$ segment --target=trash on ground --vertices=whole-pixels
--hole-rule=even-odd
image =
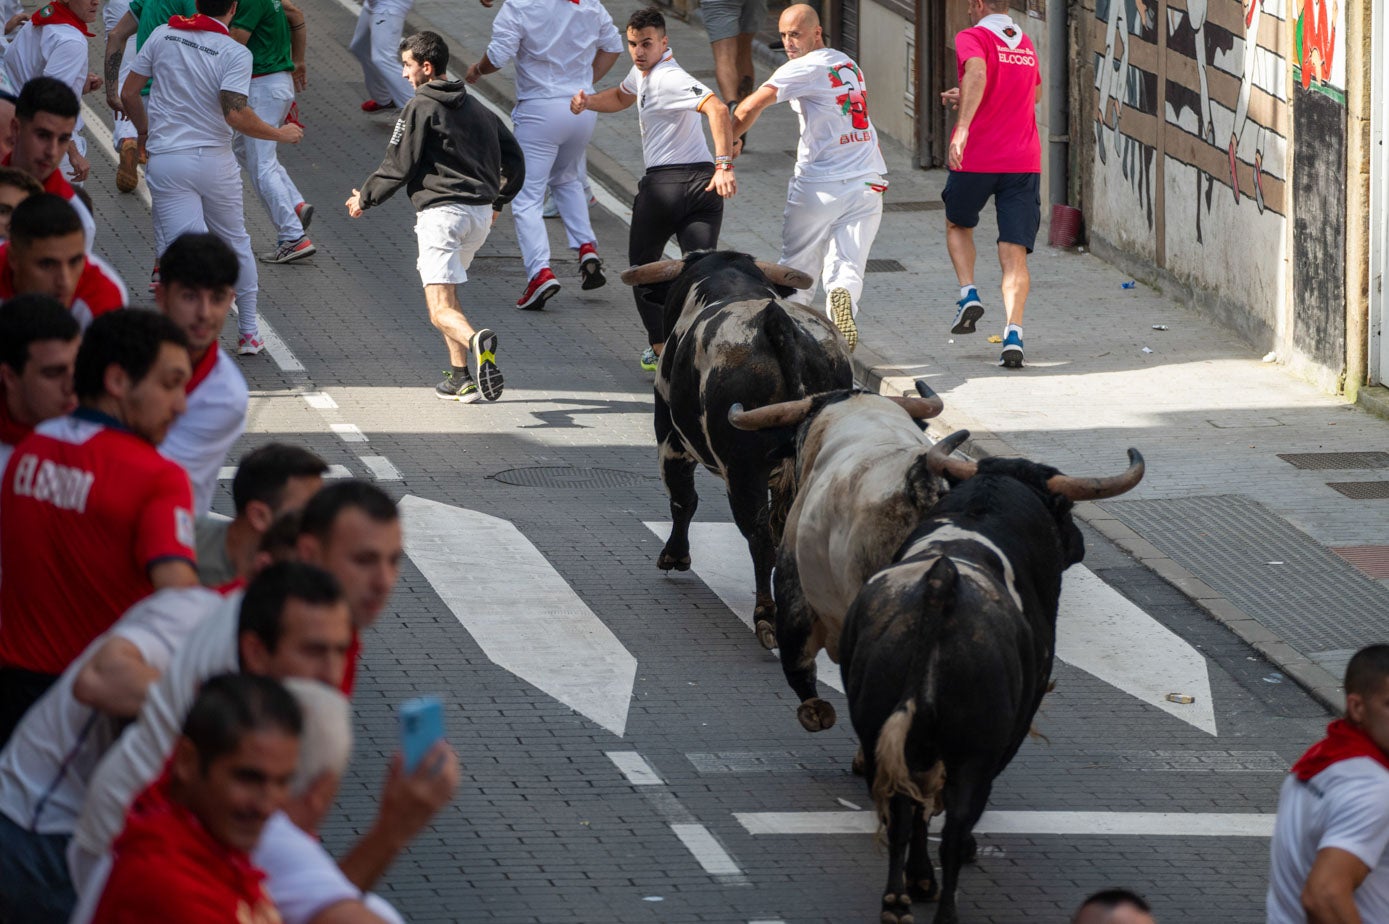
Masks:
[[[1155,324],[1150,326],[1152,329],[1158,331],[1165,331],[1169,330],[1168,325],[1162,324]]]
[[[992,335],[987,338],[988,343],[1002,343],[1002,337],[998,335]]]
[[[1178,693],[1168,693],[1165,698],[1169,702],[1179,704],[1192,704],[1195,700],[1194,696]]]
[[[1262,362],[1267,363],[1271,363],[1276,362],[1278,358],[1276,352],[1269,352],[1262,357]]]
[[[1267,561],[1266,564],[1271,565],[1282,565],[1286,563],[1283,561]]]
[[[1154,352],[1151,348],[1144,346],[1141,351],[1146,354],[1150,354]]]
[[[1134,289],[1136,286],[1136,281],[1131,280],[1121,284],[1121,288],[1126,290],[1130,289]]]
[[[843,806],[852,810],[861,810],[860,806],[852,802],[841,797],[837,799],[837,802]]]
[[[664,900],[662,896],[647,896],[643,898],[643,901],[648,902],[661,902]]]
[[[1275,684],[1281,684],[1283,680],[1283,675],[1276,672],[1263,678],[1264,682]]]

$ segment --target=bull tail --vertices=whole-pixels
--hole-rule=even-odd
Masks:
[[[953,603],[958,572],[953,562],[943,555],[932,565],[925,578],[925,594],[921,610],[910,615],[911,668],[908,673],[908,687],[904,696],[882,727],[875,748],[875,763],[872,791],[881,831],[888,823],[890,803],[894,796],[903,795],[927,807],[931,814],[938,814],[945,774],[944,765],[939,759],[933,760],[925,772],[913,772],[909,766],[907,751],[908,738],[915,727],[919,733],[930,734],[936,713],[934,676],[937,664],[939,630]]]
[[[780,303],[771,300],[763,313],[763,331],[776,357],[788,400],[805,396],[804,369],[798,358],[802,351],[799,341],[803,333]]]
[[[769,485],[771,496],[771,503],[769,513],[769,524],[774,545],[780,545],[785,526],[795,494],[795,457],[789,457],[774,463],[769,476]]]

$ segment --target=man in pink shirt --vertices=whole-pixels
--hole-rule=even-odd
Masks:
[[[1040,142],[1034,110],[1040,94],[1040,71],[1035,47],[1008,13],[1008,0],[968,0],[972,27],[955,35],[959,87],[941,93],[943,104],[960,111],[948,151],[949,176],[942,195],[946,208],[948,250],[961,287],[952,334],[972,334],[984,310],[973,281],[976,250],[972,232],[990,195],[994,198],[999,231],[998,248],[1002,274],[1002,295],[1006,316],[1000,365],[1009,368],[1023,367],[1022,315],[1030,283],[1026,259],[1034,246],[1040,220]]]

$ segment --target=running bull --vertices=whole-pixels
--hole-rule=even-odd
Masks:
[[[698,503],[694,475],[698,463],[725,481],[734,520],[748,544],[754,567],[756,595],[754,620],[769,621],[774,613],[770,582],[776,542],[790,501],[791,460],[771,458],[781,441],[775,434],[748,434],[735,429],[728,421],[728,411],[736,401],[759,406],[852,387],[852,369],[843,336],[823,317],[780,300],[796,289],[810,288],[814,281],[804,273],[735,252],[715,251],[634,267],[621,275],[627,285],[670,284],[665,310],[666,342],[655,380],[655,425],[662,479],[670,499],[672,530],[656,564],[663,570],[690,569],[689,527]]]
[[[972,830],[984,811],[995,778],[1005,769],[1026,736],[1050,681],[1062,571],[1084,558],[1083,540],[1071,514],[1073,501],[1109,498],[1133,489],[1145,474],[1139,451],[1131,448],[1126,472],[1109,478],[1072,478],[1044,465],[1021,459],[985,459],[973,464],[949,456],[969,434],[963,430],[940,442],[927,457],[932,471],[946,476],[952,487],[909,538],[890,566],[871,578],[849,609],[841,641],[841,666],[851,717],[866,757],[866,778],[889,843],[889,874],[882,901],[882,922],[911,922],[911,901],[936,898],[937,884],[927,848],[926,820],[943,805],[945,820],[940,847],[942,874],[935,924],[957,921],[955,895],[961,864],[972,861],[976,851]]]
[[[843,616],[866,581],[885,566],[945,490],[945,481],[928,470],[926,456],[932,444],[923,431],[923,422],[940,414],[944,403],[922,380],[915,383],[920,397],[904,398],[842,392],[746,411],[735,405],[729,420],[740,429],[782,432],[795,427],[795,495],[777,552],[774,585],[776,612],[775,637],[787,681],[799,698],[798,719],[812,733],[831,727],[836,719],[834,707],[818,696],[816,658],[822,648],[837,663]],[[758,624],[758,633],[767,647],[772,647],[771,624]]]

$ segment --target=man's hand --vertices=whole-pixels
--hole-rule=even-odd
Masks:
[[[465,82],[469,84],[475,84],[482,75],[480,68],[480,61],[469,66],[464,78]]]
[[[70,180],[76,182],[82,182],[86,180],[89,173],[90,165],[87,159],[75,151],[68,151],[68,157],[72,169],[69,176]]]
[[[956,87],[945,91],[940,94],[942,105],[952,110],[958,110],[960,102],[960,88]]]
[[[300,93],[304,92],[307,86],[307,74],[306,61],[295,62],[292,74],[293,85],[296,93]]]
[[[492,8],[494,0],[479,0],[482,6],[486,8]]]
[[[89,71],[84,86],[83,93],[89,93],[102,87],[104,82],[101,76]]]
[[[948,152],[948,165],[950,170],[958,170],[962,167],[963,156],[968,138],[968,128],[957,126],[950,141]]]
[[[297,144],[301,142],[304,136],[304,132],[302,126],[294,123],[287,123],[278,129],[278,139],[279,143]]]
[[[588,96],[584,90],[578,90],[571,99],[570,106],[571,112],[576,115],[581,114],[587,107]]]
[[[722,198],[731,198],[738,192],[733,170],[725,170],[715,169],[713,177],[703,191],[716,191]]]
[[[29,14],[21,12],[15,15],[8,20],[5,25],[4,31],[6,35],[11,34],[29,19]]]
[[[492,213],[491,219],[490,226],[495,226],[495,223],[502,211],[494,209]]]
[[[428,751],[412,774],[405,774],[402,755],[397,754],[392,762],[381,794],[377,826],[389,828],[403,844],[411,839],[452,799],[460,778],[460,765],[455,753],[445,742],[439,741]]]
[[[351,218],[358,218],[363,214],[363,210],[360,204],[360,190],[354,189],[345,204]],[[495,222],[496,211],[494,212],[493,221]]]
[[[125,117],[124,107],[117,94],[118,88],[114,87],[108,85],[107,89],[106,100],[108,107],[116,114],[117,118],[121,118]]]

